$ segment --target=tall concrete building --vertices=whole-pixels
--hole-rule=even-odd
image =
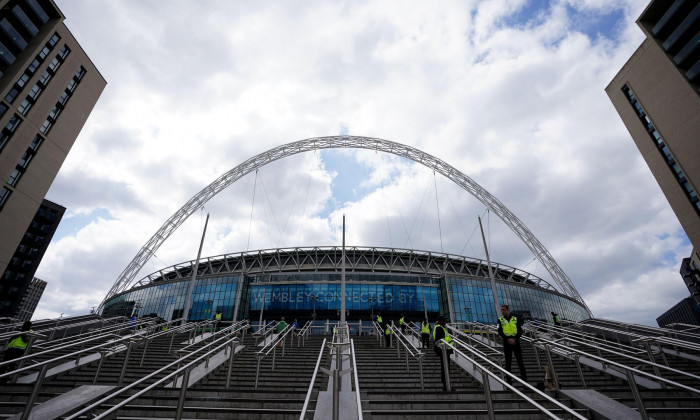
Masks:
[[[681,0],[654,0],[647,7],[636,22],[647,37],[606,88],[609,97],[674,211],[694,248],[690,263],[700,264],[700,201],[698,196],[700,186],[700,2]]]
[[[14,254],[28,229],[47,192],[89,115],[106,85],[105,80],[64,24],[65,17],[52,0],[0,0],[0,273],[7,273]],[[15,284],[19,280],[11,275],[0,280],[5,286]],[[22,284],[32,281],[30,277],[21,279]]]

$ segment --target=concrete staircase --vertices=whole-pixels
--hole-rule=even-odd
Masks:
[[[255,384],[258,349],[252,337],[248,336],[242,341],[246,348],[237,353],[233,363],[231,387],[226,388],[228,368],[226,361],[201,380],[187,388],[182,418],[225,419],[299,419],[323,338],[319,336],[309,336],[305,346],[286,344],[283,357],[281,347],[276,350],[274,371],[271,354],[261,362],[257,390]],[[488,418],[484,386],[452,361],[450,374],[453,392],[442,392],[439,361],[431,348],[425,351],[423,362],[423,390],[417,361],[410,358],[408,371],[404,352],[398,358],[396,348],[381,348],[375,336],[353,336],[364,419],[441,419]],[[133,349],[126,368],[122,386],[142,378],[176,360],[175,350],[184,347],[188,334],[182,333],[174,336],[173,352],[168,352],[172,336],[166,335],[153,339],[145,353],[143,347]],[[646,389],[639,387],[648,414],[655,419],[700,418],[700,400],[696,394],[670,389]],[[160,386],[131,401],[119,410],[113,418],[120,419],[174,418],[181,389]],[[585,418],[604,418],[593,408],[588,408],[569,392],[584,389],[576,362],[553,353],[553,361],[561,389],[547,393]],[[94,361],[45,380],[35,401],[35,406],[65,394],[80,386],[93,384],[98,363]],[[626,380],[584,365],[581,369],[588,390],[596,390],[599,396],[632,408],[637,405]],[[542,419],[544,415],[516,394],[508,391],[491,391],[497,419]],[[1,384],[0,389],[0,418],[9,418],[22,412],[34,384]],[[523,353],[531,384],[544,379],[545,352],[523,342]],[[104,361],[96,384],[116,386],[124,364],[125,351]],[[170,372],[159,373],[136,389],[109,401],[93,412],[101,413]],[[682,370],[696,372],[700,369],[699,363],[667,353],[668,364]],[[313,418],[318,392],[327,388],[327,378],[319,373],[306,418]],[[521,387],[522,392],[563,418],[570,418],[564,412],[542,397]],[[325,351],[321,366],[328,366],[328,357]],[[190,349],[208,345],[206,340]],[[687,383],[699,389],[700,383]]]

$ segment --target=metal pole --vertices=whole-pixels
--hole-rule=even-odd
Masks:
[[[427,310],[427,306],[425,298],[425,290],[423,287],[422,292],[423,297],[424,315],[426,321],[428,318]]]
[[[481,371],[482,375],[482,380],[484,388],[485,396],[489,417],[490,420],[495,420],[495,415],[493,403],[491,394],[489,377],[484,368],[483,367]]]
[[[182,383],[181,385],[177,408],[175,420],[181,420],[183,412],[185,398],[187,391],[189,380],[190,372],[189,368],[185,370]]]
[[[127,367],[128,361],[132,348],[133,342],[129,341],[125,356],[125,357],[121,372],[117,385],[121,387],[123,379],[124,378]]]
[[[235,356],[235,350],[237,346],[237,342],[233,341],[230,355],[229,359],[229,363],[228,367],[226,385],[226,389],[229,390],[230,388],[231,377],[233,364]]]
[[[100,359],[93,381],[92,385],[95,385],[102,367],[105,356],[107,352],[108,351],[102,350],[100,352]]]
[[[545,344],[544,347],[549,366],[551,370],[552,376],[556,389],[560,389],[559,388],[558,378],[552,360],[550,346],[547,344]]]
[[[193,271],[191,280],[189,286],[188,294],[183,312],[183,319],[182,324],[186,323],[188,319],[190,305],[192,304],[192,295],[194,286],[196,279],[199,263],[200,258],[209,218],[209,212],[207,215],[203,232],[195,265]]]
[[[576,354],[574,357],[577,367],[579,374],[581,378],[583,388],[586,389],[587,387],[582,369],[580,361],[580,355]]]
[[[267,287],[263,286],[263,294],[261,303],[261,307],[258,326],[259,326],[258,330],[259,332],[262,328],[263,316],[265,302],[266,294],[266,288]]]
[[[443,366],[445,374],[445,384],[448,392],[451,391],[450,377],[449,370],[449,360],[445,343],[441,343],[442,359]]]
[[[21,420],[25,420],[29,418],[30,413],[33,407],[34,400],[35,400],[41,387],[48,368],[48,364],[44,364],[42,367],[31,394],[23,412],[22,411]]]
[[[496,288],[496,284],[493,271],[491,264],[487,246],[484,234],[481,219],[478,215],[478,219],[485,251],[487,262],[492,292],[494,297],[495,309],[498,318],[500,315],[500,302],[498,297]]]
[[[343,215],[342,247],[341,276],[341,306],[340,323],[339,327],[342,332],[343,328],[345,331],[341,335],[341,337],[345,337],[347,332],[346,319],[346,276],[345,272],[346,268],[345,257],[345,215]]]
[[[633,374],[631,370],[626,370],[626,375],[632,392],[636,402],[639,413],[643,420],[650,420],[644,406],[642,398],[640,394]]]
[[[340,387],[339,382],[340,376],[339,374],[341,361],[340,360],[340,347],[339,344],[336,348],[336,352],[335,367],[333,371],[333,420],[339,420],[339,395]]]

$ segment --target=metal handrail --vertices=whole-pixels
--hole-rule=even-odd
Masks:
[[[410,370],[409,357],[408,359],[409,354],[417,361],[419,368],[420,381],[421,385],[421,390],[424,390],[423,360],[424,353],[416,348],[414,344],[408,340],[400,330],[400,329],[391,324],[390,328],[397,341],[397,357],[400,357],[400,347],[403,346],[406,353],[406,368],[408,372]]]
[[[46,337],[53,337],[48,333],[52,333],[58,330],[68,330],[72,328],[81,327],[92,324],[96,323],[103,322],[98,319],[93,319],[86,321],[59,326],[55,326],[46,328],[36,328],[36,330],[34,326],[31,326],[35,333],[39,333]],[[0,341],[16,336],[16,335],[22,331],[18,329],[1,333],[0,334]],[[50,338],[45,341],[58,341]],[[23,324],[16,324],[21,326]],[[70,337],[76,337],[74,335]],[[119,318],[124,318],[122,317],[116,317]]]
[[[203,344],[207,339],[212,339],[212,342],[216,341],[215,337],[218,335],[224,335],[229,333],[235,330],[239,327],[247,323],[247,320],[241,320],[225,328],[213,333],[208,337],[206,337],[199,341],[189,344],[186,346],[177,350],[178,353],[188,351],[190,347]],[[207,323],[201,322],[200,323],[188,324],[184,324],[191,327],[186,330],[191,330],[193,326],[196,331],[200,326],[207,325]]]
[[[288,324],[282,332],[281,332],[268,343],[260,350],[257,353],[257,359],[258,357],[256,372],[255,382],[254,389],[257,390],[258,386],[259,376],[261,361],[273,351],[272,368],[273,371],[275,369],[276,351],[278,344],[282,343],[286,338],[293,330],[289,324]],[[285,351],[285,347],[284,344],[282,346],[283,356]]]
[[[441,348],[446,346],[481,370],[482,374],[483,385],[488,399],[487,403],[490,411],[489,415],[493,416],[492,400],[490,398],[490,393],[489,376],[493,378],[504,386],[510,391],[516,394],[545,414],[551,418],[555,419],[559,419],[559,417],[523,393],[494,372],[486,368],[483,364],[478,362],[454,346],[451,346],[441,339],[438,345]],[[537,394],[576,418],[583,420],[587,419],[555,399],[543,392],[537,389],[486,357],[474,351],[473,354],[481,359],[497,371],[501,371],[501,375],[508,375],[511,379],[515,379],[529,391]],[[458,339],[453,338],[453,342],[467,349],[472,347]]]
[[[577,326],[599,330],[625,334],[630,337],[636,337],[640,338],[647,337],[652,337],[661,340],[676,340],[676,343],[668,343],[676,346],[684,347],[698,351],[698,343],[682,339],[678,337],[679,333],[696,339],[700,339],[700,335],[681,331],[662,328],[657,328],[633,324],[620,323],[603,319],[596,318],[595,321],[609,325],[609,327],[586,323],[579,323]],[[643,335],[638,332],[629,331],[629,328],[647,331],[656,335]]]
[[[535,346],[539,342],[543,342],[553,347],[562,349],[575,354],[596,360],[602,363],[616,367],[625,371],[629,371],[640,376],[644,376],[651,380],[663,382],[669,385],[682,388],[684,390],[700,394],[700,389],[696,389],[676,382],[651,373],[640,370],[635,367],[631,367],[599,356],[546,339],[540,338],[536,340],[531,340]],[[646,360],[633,358],[638,362],[667,370],[687,377],[696,380],[700,380],[700,376],[695,375],[666,366],[651,362]],[[530,340],[528,337],[526,340]]]
[[[487,345],[481,341],[476,339],[451,325],[447,324],[447,327],[454,336],[458,336],[463,338],[469,340],[471,348],[472,347],[481,354],[482,354],[486,357],[502,357],[503,355],[502,351],[497,350],[497,349]],[[481,348],[482,347],[488,348],[488,353]],[[473,346],[475,344],[479,345],[480,347]]]
[[[350,342],[351,353],[353,369],[354,380],[355,384],[356,400],[356,404],[357,410],[358,420],[363,420],[360,392],[358,374],[355,353],[354,344],[354,340],[351,339]]]
[[[311,380],[303,406],[301,411],[300,420],[304,420],[308,407],[313,390],[316,379],[318,373],[325,348],[326,343],[327,339],[324,338],[321,347],[317,361]]]
[[[228,340],[209,350],[186,364],[179,367],[174,371],[126,399],[115,405],[106,411],[94,417],[93,420],[104,418],[145,393],[164,383],[166,383],[184,372],[189,376],[189,369],[214,353],[218,352],[222,348],[230,345],[239,338],[235,337],[221,337],[218,341],[226,338]],[[200,347],[182,358],[172,362],[165,366],[130,384],[121,388],[66,418],[65,420],[73,420],[91,411],[110,400],[168,369],[181,364],[184,358],[190,357],[205,349],[207,347]],[[181,388],[187,388],[184,380]]]
[[[682,331],[660,327],[655,327],[644,325],[631,323],[627,323],[611,320],[600,318],[593,318],[592,321],[604,323],[612,326],[616,326],[625,328],[626,333],[630,327],[638,330],[647,331],[651,333],[662,334],[664,335],[669,334],[674,335]],[[700,334],[690,333],[685,333],[685,334],[694,338],[700,338]],[[583,325],[591,326],[587,323]]]
[[[655,375],[661,377],[659,369],[663,369],[667,371],[687,377],[691,379],[700,381],[700,377],[689,373],[672,368],[669,366],[656,363],[652,360],[641,359],[624,353],[599,347],[579,340],[570,339],[568,341],[578,345],[592,348],[597,351],[597,356],[602,358],[601,350],[616,356],[624,357],[626,359],[633,362],[637,365],[644,365],[651,366],[655,373]],[[542,341],[546,341],[549,343],[555,343],[556,346],[566,346],[561,343],[553,340],[542,339]],[[525,338],[534,342],[538,340],[537,335],[533,340]],[[649,354],[650,358],[654,356]],[[649,348],[649,352],[651,352],[651,348]],[[640,352],[644,354],[648,353]],[[610,363],[606,362],[604,363],[608,364]]]
[[[256,354],[261,355],[267,356],[275,347],[277,345],[292,331],[291,326],[288,324],[282,332],[281,332],[269,342],[260,350]]]
[[[307,339],[309,335],[311,330],[310,330],[312,323],[309,319],[299,331],[297,334],[297,346],[299,346],[299,340],[301,339],[303,343],[304,347],[305,345],[306,339]]]
[[[84,341],[55,348],[27,355],[5,362],[0,363],[0,366],[12,363],[35,359],[36,357],[80,346],[80,350],[65,354],[46,360],[37,362],[28,366],[24,366],[9,372],[0,375],[0,378],[13,376],[22,372],[25,372],[66,359],[92,352],[105,348],[110,348],[125,341],[131,340],[135,338],[139,338],[149,340],[161,334],[152,334],[151,336],[145,335],[140,335],[137,337],[131,335],[123,336],[117,336],[118,338],[90,347],[84,348],[85,342],[94,341],[89,339]]]
[[[610,342],[609,340],[601,339],[596,336],[589,333],[578,331],[552,325],[547,325],[547,332],[554,340],[554,334],[562,336],[559,341],[575,342],[607,351],[616,351],[636,355],[645,354],[645,351],[635,347],[618,342]],[[525,332],[531,332],[537,336],[543,327],[529,324],[525,324],[523,328]],[[577,337],[586,341],[581,341],[576,339]],[[647,338],[642,336],[640,337]]]

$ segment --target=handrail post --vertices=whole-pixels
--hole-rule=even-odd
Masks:
[[[126,372],[129,357],[132,349],[133,341],[129,340],[128,346],[126,352],[122,368],[119,379],[117,385],[120,386],[122,385],[122,382]]]
[[[139,367],[142,367],[148,347],[148,345],[151,339],[150,338],[146,338],[145,341],[144,348],[142,353],[140,362]]]
[[[48,367],[48,363],[41,366],[41,370],[37,379],[35,385],[22,413],[21,420],[25,420],[29,418],[30,413],[33,407],[34,400],[35,400],[41,387],[46,374]]]
[[[189,368],[184,371],[183,380],[181,385],[176,414],[175,416],[175,420],[181,420],[184,409],[184,404],[189,382],[190,372]]]
[[[481,371],[486,403],[489,417],[490,420],[495,420],[495,415],[492,397],[491,393],[489,377],[484,367]]]
[[[656,357],[655,357],[651,348],[651,345],[649,341],[645,341],[645,345],[648,356],[650,360],[653,364],[653,370],[655,374],[657,377],[661,377],[660,371],[657,365],[656,364]],[[665,382],[661,381],[660,380],[660,384],[662,389],[666,389],[666,386]]]
[[[339,381],[340,377],[339,372],[342,367],[341,356],[341,347],[339,344],[336,348],[335,368],[333,371],[333,420],[339,420],[339,396],[340,386]]]
[[[449,368],[449,361],[446,346],[447,346],[444,342],[440,344],[442,352],[442,361],[445,374],[445,384],[448,392],[451,391],[450,375]]]
[[[272,371],[274,371],[275,367],[276,355],[276,351],[277,345],[274,345],[273,348],[273,352],[272,367]]]
[[[260,369],[261,357],[262,356],[258,355],[258,361],[256,371],[255,385],[254,388],[256,391],[258,387],[259,373]]]
[[[632,392],[637,405],[639,413],[643,420],[649,420],[649,418],[645,408],[635,380],[634,375],[631,370],[626,370],[626,375]]]
[[[550,366],[555,387],[557,389],[561,388],[559,386],[557,374],[552,361],[550,346],[549,344],[545,344],[544,346],[549,366]]]
[[[419,368],[421,384],[421,390],[424,391],[424,384],[423,365],[423,356],[422,353],[419,357]]]
[[[579,374],[581,378],[582,386],[585,390],[587,387],[586,382],[584,376],[581,365],[580,360],[580,355],[575,353],[574,358]]]
[[[171,331],[171,338],[168,351],[169,354],[172,354],[172,348],[174,340],[176,333],[175,331]]]
[[[96,372],[92,384],[95,385],[97,381],[100,372],[104,361],[105,356],[107,352],[106,350],[101,350],[100,353],[100,360],[98,364]]]
[[[237,346],[237,342],[233,341],[231,346],[231,350],[229,358],[228,370],[227,371],[226,390],[229,390],[230,388],[231,377],[233,364],[235,356],[235,350]]]

